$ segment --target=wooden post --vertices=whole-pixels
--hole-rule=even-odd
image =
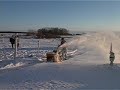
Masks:
[[[2,35],[2,39],[3,47],[4,59],[7,59],[5,51],[5,42],[4,35]]]
[[[40,43],[40,38],[38,41],[38,55],[39,55]]]
[[[14,59],[16,59],[17,55],[17,42],[18,38],[16,33],[15,36],[15,48],[14,55]]]

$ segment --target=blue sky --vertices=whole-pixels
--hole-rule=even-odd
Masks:
[[[44,27],[57,27],[66,28],[70,30],[85,31],[83,30],[90,31],[95,30],[93,31],[103,30],[107,31],[108,30],[120,31],[120,1],[0,1],[0,29],[1,31],[5,30],[14,31],[12,30],[24,31],[30,29],[38,29]]]

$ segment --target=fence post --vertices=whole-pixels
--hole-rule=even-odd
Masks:
[[[39,55],[40,43],[40,38],[38,41],[38,55]]]
[[[4,37],[5,39],[4,34],[2,34],[2,37],[3,47],[4,59],[7,59],[5,51],[5,41]]]
[[[18,37],[17,39],[17,34],[15,34],[15,46],[14,57],[14,61],[16,59],[17,55],[17,43]]]

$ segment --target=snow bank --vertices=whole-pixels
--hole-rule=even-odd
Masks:
[[[22,58],[19,57],[14,60],[6,60],[0,61],[0,70],[7,69],[15,68],[23,66],[27,66],[32,65],[36,63],[40,63],[44,61],[40,58],[42,57],[38,57],[34,56],[36,57],[28,57],[24,58],[26,57]]]
[[[0,70],[11,68],[14,68],[19,67],[25,65],[25,63],[21,62],[15,64],[11,63],[5,66],[0,68]]]

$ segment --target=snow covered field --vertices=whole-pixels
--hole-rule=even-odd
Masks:
[[[88,33],[82,36],[74,36],[76,37],[66,39],[67,43],[62,46],[66,46],[68,50],[67,54],[69,58],[61,63],[50,63],[45,62],[46,58],[46,53],[51,51],[55,49],[60,43],[60,39],[41,39],[40,42],[40,48],[38,48],[38,40],[36,39],[20,39],[20,46],[18,49],[18,56],[15,60],[13,59],[14,53],[14,49],[12,49],[8,38],[0,38],[0,90],[57,90],[72,90],[89,89],[93,90],[94,89],[120,89],[120,63],[120,33],[108,32],[88,32]],[[109,66],[109,59],[110,45],[112,41],[113,46],[113,50],[115,53],[115,63],[113,67]]]

